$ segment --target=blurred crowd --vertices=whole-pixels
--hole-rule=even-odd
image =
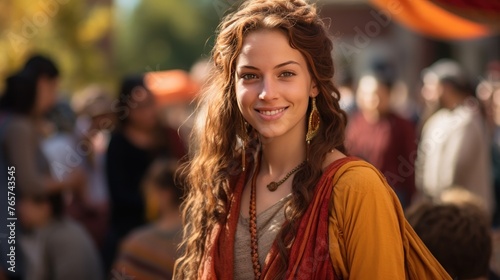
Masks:
[[[8,273],[9,279],[103,279],[111,277],[115,279],[129,275],[142,279],[170,279],[182,231],[179,210],[183,191],[174,184],[174,176],[179,160],[186,154],[185,135],[177,128],[183,125],[190,111],[190,90],[186,83],[196,83],[187,73],[180,72],[130,76],[123,78],[117,97],[99,85],[92,85],[74,94],[71,101],[58,97],[59,70],[52,60],[37,54],[29,59],[21,70],[8,78],[0,103],[1,150],[0,159],[2,167],[15,166],[16,214],[20,221],[16,229],[17,245],[16,273]],[[7,245],[2,239],[2,279],[7,278],[6,255]],[[6,220],[7,199],[2,195],[2,220]],[[175,83],[164,84],[161,80],[172,75]]]
[[[179,70],[124,77],[117,93],[110,92],[100,85],[92,85],[72,95],[70,100],[58,97],[59,69],[51,59],[40,55],[33,55],[20,70],[6,79],[6,87],[0,99],[0,168],[6,171],[8,166],[15,166],[16,214],[18,218],[16,273],[7,273],[6,242],[0,235],[0,279],[96,279],[171,279],[182,231],[179,207],[182,203],[183,191],[176,183],[175,172],[186,154],[194,94],[202,87],[209,63],[200,61],[189,74]],[[452,60],[442,59],[422,71],[420,94],[411,98],[398,76],[398,71],[390,61],[374,60],[356,82],[348,73],[336,82],[341,95],[341,106],[349,115],[346,143],[349,153],[369,162],[382,171],[408,213],[408,219],[417,233],[448,272],[456,279],[496,279],[500,275],[499,236],[495,230],[500,224],[500,62],[489,63],[482,80],[476,84],[468,80],[467,69]],[[8,202],[2,189],[0,204],[0,220],[5,221]],[[0,175],[2,183],[7,181],[5,172]],[[401,96],[408,98],[401,102]]]

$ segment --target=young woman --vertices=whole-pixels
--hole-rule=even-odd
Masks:
[[[118,100],[112,109],[117,113],[118,125],[112,134],[106,155],[106,174],[111,206],[111,215],[110,228],[104,246],[104,255],[106,271],[112,265],[120,240],[136,228],[146,223],[146,209],[145,202],[140,189],[140,185],[149,167],[158,156],[174,158],[178,152],[179,142],[178,138],[170,137],[169,131],[163,128],[158,117],[155,98],[146,86],[142,75],[125,77],[122,82]]]
[[[8,206],[13,206],[9,199],[8,191],[15,192],[18,200],[20,195],[31,196],[58,194],[66,190],[72,190],[79,189],[84,185],[85,179],[83,172],[77,168],[69,170],[65,178],[61,181],[51,173],[50,164],[46,156],[42,151],[41,142],[46,135],[44,130],[46,122],[44,116],[54,105],[57,95],[59,71],[53,62],[47,57],[36,55],[29,59],[20,71],[7,78],[5,90],[0,100],[0,169],[5,171],[0,177],[0,220],[7,220]],[[19,279],[22,269],[18,269],[15,273],[9,271],[5,268],[10,245],[6,242],[0,241],[0,270],[4,269],[11,279]],[[18,267],[22,267],[22,261],[18,260]],[[21,232],[17,232],[19,237],[21,239]],[[0,231],[0,233],[7,233],[7,231]]]
[[[44,136],[44,116],[55,104],[57,97],[57,89],[59,81],[59,72],[55,64],[48,58],[36,54],[28,60],[23,69],[6,80],[6,89],[0,101],[0,141],[3,158],[6,162],[16,168],[16,189],[21,193],[41,194],[51,192],[59,192],[65,189],[79,188],[85,180],[83,173],[76,169],[72,170],[64,180],[59,180],[51,175],[49,163],[42,151],[40,145]]]
[[[301,0],[248,0],[234,13],[226,17],[220,26],[213,54],[214,69],[210,84],[199,103],[199,113],[192,139],[194,147],[184,170],[187,195],[183,208],[184,228],[183,256],[177,262],[174,279],[450,279],[447,274],[418,239],[405,220],[397,197],[377,170],[367,163],[345,156],[344,137],[346,118],[338,103],[339,94],[332,82],[334,71],[331,55],[332,45],[324,25],[313,6]]]

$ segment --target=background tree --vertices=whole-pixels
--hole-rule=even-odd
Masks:
[[[58,0],[0,0],[0,91],[6,76],[19,69],[27,58],[34,52],[40,52],[53,58],[62,70],[62,90],[68,95],[90,83],[102,83],[112,89],[116,87],[119,78],[125,74],[178,68],[188,70],[194,62],[209,53],[213,39],[213,33],[219,20],[219,11],[210,1],[200,0],[178,1],[174,0]],[[122,9],[123,2],[132,9]],[[217,0],[222,3],[226,5],[226,0]]]
[[[108,1],[58,0],[41,0],[37,1],[23,0],[10,1],[2,0],[0,4],[0,49],[0,76],[2,84],[5,77],[20,68],[28,56],[35,52],[43,53],[53,58],[62,70],[62,88],[67,92],[84,85],[89,81],[106,82],[111,80],[110,72],[109,47],[110,32],[112,25],[112,7]]]
[[[114,50],[117,58],[117,68],[123,74],[129,72],[143,72],[149,70],[181,69],[188,70],[194,62],[208,54],[213,40],[213,33],[219,20],[215,9],[206,3],[200,1],[150,0],[142,0],[129,17],[119,17],[117,27],[117,39]]]

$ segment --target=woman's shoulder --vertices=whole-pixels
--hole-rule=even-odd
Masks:
[[[343,153],[336,149],[335,149],[331,151],[325,156],[322,167],[324,171],[326,171],[333,165],[339,161],[345,159],[347,156]]]
[[[15,139],[19,139],[19,137],[29,137],[36,132],[36,128],[32,121],[27,117],[20,116],[16,115],[10,115],[7,120],[5,124],[5,134],[10,136]]]
[[[336,171],[332,178],[332,182],[335,193],[346,192],[353,192],[362,194],[373,193],[378,194],[381,190],[383,194],[390,188],[387,183],[383,175],[371,164],[363,160],[353,157],[349,157],[344,160],[344,163]]]
[[[365,161],[355,158],[342,165],[333,176],[331,181],[332,193],[330,198],[332,210],[331,214],[336,217],[343,217],[351,215],[365,216],[378,209],[383,209],[389,213],[393,213],[394,210],[400,208],[397,196],[387,182],[383,175],[374,167]]]

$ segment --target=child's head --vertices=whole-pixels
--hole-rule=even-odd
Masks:
[[[64,213],[64,207],[63,196],[59,192],[54,194],[24,194],[20,197],[18,207],[19,205],[19,219],[23,227],[28,230],[33,230],[42,227],[51,221],[62,217]]]
[[[173,209],[179,209],[184,194],[182,189],[175,183],[175,175],[178,165],[176,161],[165,159],[158,159],[150,167],[143,183],[147,204],[147,211],[148,219],[152,220],[166,211],[170,211]]]
[[[408,220],[416,232],[431,252],[441,264],[454,279],[472,279],[487,276],[489,269],[489,262],[492,250],[492,242],[487,218],[482,210],[473,204],[465,203],[458,205],[448,203],[442,204],[438,204],[424,203],[414,209],[407,214]]]

